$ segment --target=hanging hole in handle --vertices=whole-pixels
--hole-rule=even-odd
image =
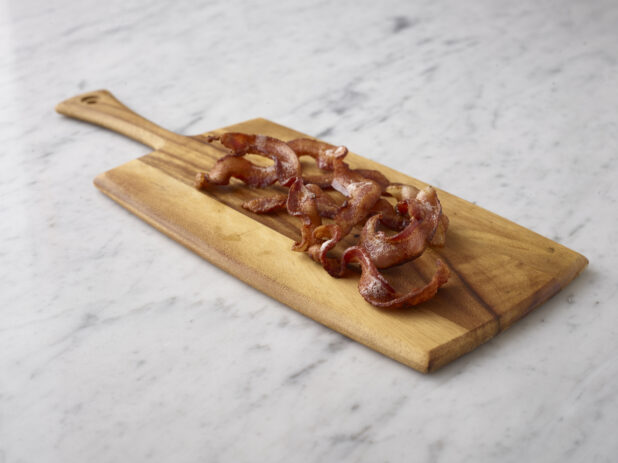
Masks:
[[[81,102],[88,104],[94,104],[98,101],[99,97],[96,95],[89,95],[82,98],[81,97]]]

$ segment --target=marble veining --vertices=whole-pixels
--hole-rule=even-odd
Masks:
[[[422,462],[481,461],[612,462],[618,453],[612,430],[618,428],[618,284],[618,186],[618,5],[615,1],[427,2],[276,2],[271,0],[186,3],[163,1],[51,2],[25,0],[0,4],[0,463],[156,461],[195,462],[293,461]],[[60,117],[52,110],[59,101],[79,93],[106,87],[132,108],[168,129],[193,134],[260,116],[339,144],[463,197],[588,256],[591,265],[572,285],[500,336],[434,374],[422,375],[313,322],[222,272],[154,230],[96,191],[91,182],[95,175],[148,152],[148,148],[102,129]]]

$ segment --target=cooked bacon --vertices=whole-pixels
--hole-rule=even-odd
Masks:
[[[360,244],[367,252],[377,268],[387,268],[419,257],[435,236],[441,221],[442,209],[435,190],[430,186],[419,192],[414,199],[408,199],[406,202],[411,219],[410,223],[400,232],[394,235],[388,235],[384,232],[376,230],[377,221],[381,218],[379,215],[372,216],[366,223],[361,233]]]
[[[220,143],[232,150],[235,156],[242,156],[246,154],[255,154],[264,156],[273,160],[279,183],[284,186],[290,186],[296,178],[301,176],[301,168],[299,160],[295,152],[284,142],[274,138],[262,135],[251,135],[234,132],[229,132],[220,136]]]
[[[348,151],[345,146],[337,146],[316,140],[304,138],[288,141],[288,145],[294,150],[298,157],[303,156],[309,156],[315,159],[316,163],[319,168],[327,171],[331,171],[335,170],[335,164],[338,164],[347,155]],[[365,178],[374,181],[384,189],[390,184],[389,180],[379,171],[367,169],[355,169],[351,171],[357,173]],[[304,177],[305,184],[316,184],[324,189],[329,188],[332,184],[334,177],[334,173],[328,172],[323,174]]]
[[[288,146],[295,152],[298,157],[303,156],[309,156],[315,159],[318,167],[325,170],[333,170],[333,164],[335,160],[342,159],[347,155],[348,151],[345,146],[336,146],[316,140],[304,138],[300,138],[287,142]]]
[[[389,308],[419,304],[434,296],[439,287],[449,279],[449,269],[438,259],[436,272],[429,283],[404,294],[399,294],[377,270],[415,259],[429,246],[443,246],[449,221],[443,213],[436,191],[430,187],[420,190],[412,185],[392,184],[379,171],[364,169],[352,169],[343,160],[348,151],[344,146],[336,146],[310,139],[297,139],[286,143],[268,136],[237,133],[227,133],[220,136],[205,137],[208,142],[217,141],[232,150],[232,154],[220,158],[210,172],[197,174],[195,184],[199,190],[209,185],[227,185],[231,178],[236,178],[251,186],[264,187],[278,182],[289,189],[287,196],[282,194],[254,199],[243,203],[242,207],[255,213],[267,213],[284,209],[301,220],[301,240],[293,245],[293,251],[306,252],[332,276],[343,277],[349,264],[356,263],[362,268],[358,289],[365,300],[376,307]],[[355,226],[364,223],[358,246],[348,247],[338,259],[329,254]],[[300,156],[311,156],[325,173],[302,177]],[[256,154],[271,158],[273,165],[266,167],[258,166],[243,157],[247,154]],[[331,188],[344,195],[347,199],[340,205],[325,190]],[[397,233],[387,233],[377,230],[378,221]],[[397,201],[395,208],[382,195],[394,197]],[[334,223],[322,224],[322,217],[333,219]]]
[[[414,186],[398,183],[391,183],[385,188],[385,192],[400,201],[405,201],[409,199],[414,199],[420,190]]]
[[[381,308],[390,309],[401,307],[403,305],[416,305],[431,299],[436,293],[439,287],[446,283],[448,280],[450,272],[441,260],[437,260],[437,270],[429,283],[422,287],[413,289],[404,294],[398,293],[378,271],[372,260],[368,254],[363,248],[357,246],[346,249],[342,257],[342,261],[344,265],[354,262],[360,263],[362,271],[358,286],[360,293],[367,302],[373,305]]]
[[[301,232],[301,241],[294,244],[291,250],[303,252],[315,243],[313,232],[316,228],[321,225],[321,219],[317,207],[315,194],[306,188],[303,183],[301,178],[297,178],[295,182],[290,187],[287,200],[287,209],[290,215],[299,217],[302,223]]]
[[[382,188],[374,181],[366,178],[357,172],[352,171],[346,163],[339,161],[334,164],[334,176],[332,184],[333,188],[349,198],[345,205],[340,208],[334,219],[337,224],[340,227],[342,236],[347,235],[352,228],[366,218],[369,212],[381,196]]]
[[[402,230],[408,223],[407,219],[403,216],[395,212],[395,210],[391,204],[384,198],[380,198],[371,209],[369,213],[371,216],[379,214],[380,222],[387,227],[394,230]]]
[[[306,175],[302,177],[305,184],[313,184],[318,186],[322,189],[332,189],[332,183],[334,176],[334,172],[324,172],[326,173],[315,175]]]
[[[245,202],[242,205],[243,208],[257,214],[269,213],[281,210],[285,210],[288,197],[287,195],[280,194],[272,196],[256,198]]]
[[[331,189],[335,174],[331,171],[320,174],[303,176],[304,184],[315,184],[319,186],[323,189]],[[385,191],[389,184],[389,180],[378,171],[366,169],[353,169],[350,171],[359,174],[365,178],[373,181],[380,185],[383,191]]]
[[[432,243],[436,234],[441,227],[443,228],[443,233],[445,233],[448,226],[448,220],[443,213],[441,204],[438,198],[436,190],[429,186],[419,192],[414,200],[407,200],[409,212],[410,216],[414,215],[414,217],[421,218],[427,223],[427,242]],[[439,244],[439,240],[436,242]]]
[[[417,215],[422,208],[419,208],[419,202],[415,201],[420,192],[417,188],[409,185],[399,184],[392,184],[387,187],[386,192],[392,196],[396,197],[399,201],[396,207],[401,215]],[[444,246],[445,242],[446,234],[449,224],[449,219],[443,212],[440,206],[440,212],[437,226],[433,235],[429,241],[429,245],[439,247]],[[424,195],[433,196],[435,194],[426,189],[428,191]],[[437,196],[430,201],[437,201]],[[421,196],[420,200],[428,196]]]
[[[316,243],[322,240],[322,244],[314,244],[310,246],[308,252],[315,262],[319,262],[329,274],[334,277],[341,277],[345,272],[345,266],[338,260],[327,255],[329,251],[333,249],[342,237],[341,230],[337,224],[327,224],[316,228],[313,233],[313,239]]]
[[[354,226],[364,220],[380,195],[380,190],[378,185],[372,181],[358,183],[354,183],[349,190],[349,199],[344,206],[340,208],[334,218],[335,222],[340,226],[343,237],[348,234]]]
[[[318,185],[312,184],[306,184],[306,188],[310,191],[315,195],[316,203],[320,216],[330,218],[334,218],[338,211],[340,207],[335,201],[335,200],[323,191]]]
[[[360,294],[369,303],[377,307],[388,309],[398,308],[404,305],[413,306],[431,299],[436,293],[439,287],[448,281],[450,273],[447,266],[439,259],[436,261],[437,269],[430,282],[422,287],[413,289],[403,294],[396,291],[380,273],[366,250],[359,246],[348,247],[339,260],[327,257],[326,253],[334,246],[335,236],[332,239],[324,242],[321,246],[316,244],[310,247],[308,252],[314,260],[321,263],[331,276],[339,278],[345,275],[347,265],[354,263],[360,264],[361,270],[361,275],[358,286]],[[326,226],[319,227],[315,232],[336,233],[336,225],[330,227]]]
[[[447,216],[442,211],[440,205],[436,228],[435,226],[433,233],[428,236],[428,244],[435,247],[441,247],[445,245],[446,233],[450,222]],[[413,200],[401,201],[397,203],[397,208],[400,214],[413,216],[419,218],[424,216],[427,205],[423,206],[422,202],[415,199]],[[438,209],[434,207],[433,211],[437,211]],[[437,201],[437,197],[436,195],[435,201]],[[435,223],[435,215],[433,219]]]
[[[196,188],[203,189],[208,185],[227,185],[232,177],[239,179],[248,185],[261,188],[272,184],[277,181],[278,176],[274,166],[265,167],[256,165],[244,158],[231,155],[227,155],[218,160],[208,174],[201,172],[196,174],[195,183]]]
[[[354,169],[353,172],[357,173],[368,179],[369,179],[381,186],[383,191],[387,188],[390,183],[388,179],[380,172],[376,170],[364,169]]]
[[[242,207],[254,213],[262,214],[285,210],[288,197],[287,195],[279,194],[273,196],[261,197],[250,200],[243,203]],[[315,195],[315,199],[318,212],[321,217],[333,218],[336,214],[340,207],[332,198],[316,185],[310,184],[304,186]]]
[[[365,249],[377,268],[386,268],[403,263],[418,257],[423,253],[426,247],[426,236],[420,226],[423,222],[415,220],[398,233],[390,236],[381,231],[376,231],[376,225],[382,215],[374,215],[368,219],[361,233],[360,242],[360,246]]]

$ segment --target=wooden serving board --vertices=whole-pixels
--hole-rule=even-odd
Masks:
[[[358,279],[355,275],[342,279],[334,279],[304,254],[292,252],[290,248],[299,235],[299,219],[286,215],[255,215],[239,207],[244,200],[272,192],[276,187],[263,190],[249,188],[238,183],[201,193],[192,186],[196,172],[209,170],[224,151],[215,144],[206,144],[204,136],[184,136],[170,132],[135,114],[106,91],[96,91],[74,97],[59,104],[56,109],[62,114],[106,127],[152,147],[153,152],[97,176],[94,183],[102,192],[164,233],[236,277],[311,318],[347,336],[421,372],[433,371],[490,339],[548,299],[571,281],[588,264],[585,257],[561,245],[440,189],[439,196],[450,221],[446,246],[436,251],[430,250],[414,262],[383,272],[395,287],[403,288],[423,284],[434,272],[436,254],[450,267],[452,277],[433,299],[416,307],[391,311],[377,309],[364,301],[357,290]],[[307,135],[263,119],[254,119],[207,133],[212,134],[229,131],[264,134],[287,140]],[[409,183],[421,188],[425,183],[350,152],[346,160],[353,168],[378,169],[393,182]]]

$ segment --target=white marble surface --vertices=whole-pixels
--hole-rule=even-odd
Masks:
[[[618,3],[614,1],[328,2],[169,2],[3,0],[0,11],[0,462],[204,462],[287,461],[420,462],[480,461],[609,462],[617,459],[618,398],[618,231]],[[148,152],[147,148],[109,132],[59,116],[52,110],[56,103],[75,94],[106,87],[129,106],[169,129],[192,134],[259,116],[320,136],[462,196],[586,255],[591,265],[572,285],[496,339],[432,375],[422,375],[338,335],[243,284],[168,239],[97,192],[91,182],[96,174]]]

